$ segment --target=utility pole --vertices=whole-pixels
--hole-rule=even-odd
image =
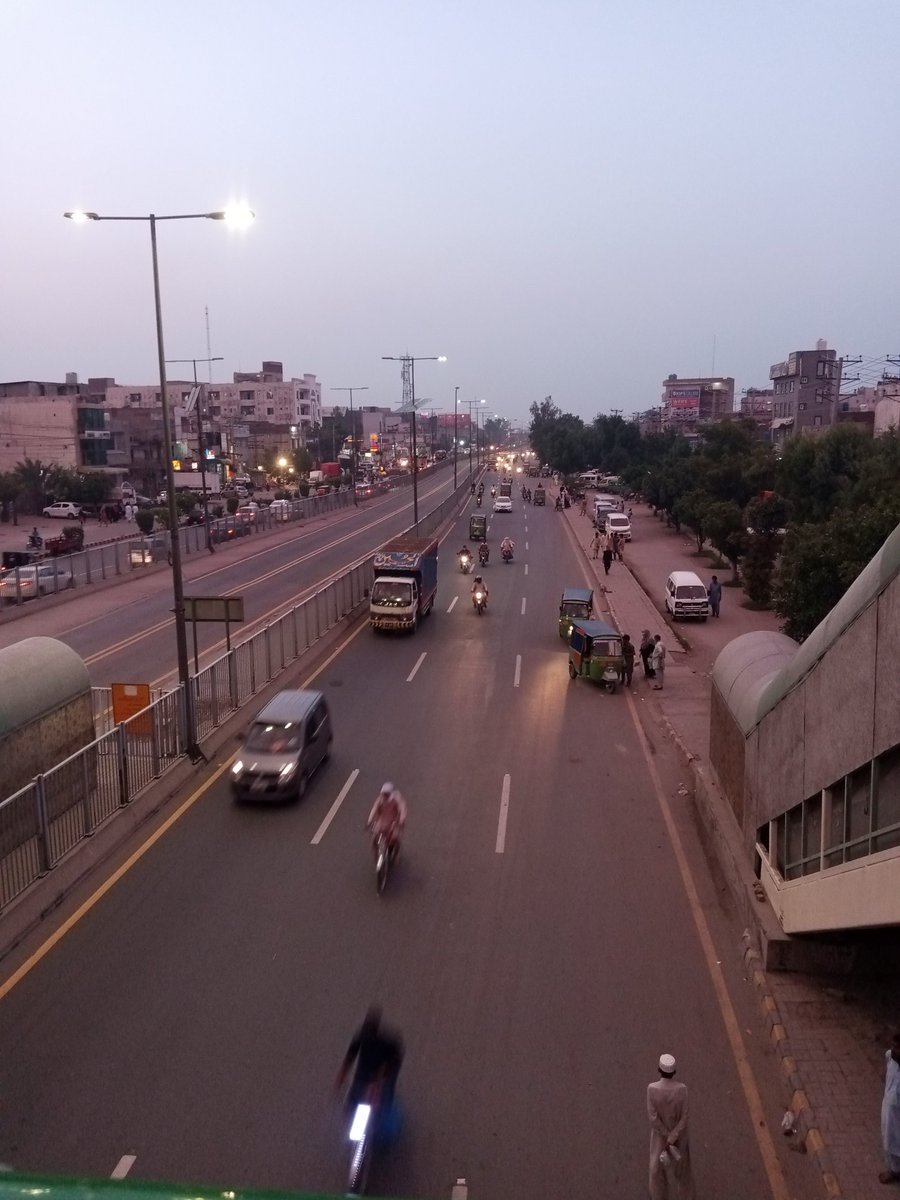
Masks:
[[[209,506],[205,467],[206,457],[203,405],[198,395],[196,408],[198,435],[198,448],[200,461],[204,516],[204,521],[208,551],[213,554],[214,548],[211,536],[209,517]],[[200,387],[197,376],[197,362],[204,362],[209,364],[208,369],[211,376],[211,363],[224,360],[222,356],[202,358],[194,358],[179,360],[164,360],[170,364],[192,363],[193,372],[193,381],[196,387]],[[208,324],[208,308],[207,311],[207,342],[209,329]]]
[[[353,406],[353,391],[369,390],[368,386],[361,387],[331,388],[330,391],[349,392],[351,420],[351,484],[353,491],[353,498],[354,506],[358,505],[358,500],[356,492],[357,475],[358,471],[356,428],[355,423],[355,414]],[[334,430],[334,421],[332,427]]]

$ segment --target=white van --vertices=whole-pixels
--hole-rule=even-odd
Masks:
[[[675,619],[693,617],[703,620],[707,620],[709,609],[707,588],[695,573],[687,571],[673,571],[667,578],[665,589],[665,608]]]
[[[632,541],[632,532],[631,523],[628,517],[625,513],[617,512],[607,512],[605,519],[605,531],[610,537],[614,533],[618,533],[621,538],[628,542]]]

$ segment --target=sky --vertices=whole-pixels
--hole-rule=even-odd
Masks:
[[[898,215],[900,204],[899,0],[253,0],[1,0],[0,126],[0,380],[62,380],[68,371],[135,384],[158,380],[149,235],[147,223],[70,223],[61,214],[74,208],[127,216],[203,213],[245,200],[257,221],[241,234],[213,221],[171,221],[157,226],[166,357],[207,357],[207,308],[214,380],[279,359],[287,376],[316,373],[325,403],[347,403],[329,387],[369,387],[361,402],[394,406],[400,402],[399,354],[448,357],[416,368],[416,395],[452,412],[455,389],[512,421],[526,421],[529,405],[546,397],[590,421],[599,411],[631,413],[657,405],[666,375],[732,374],[739,389],[767,386],[769,366],[823,337],[843,355],[900,355]]]

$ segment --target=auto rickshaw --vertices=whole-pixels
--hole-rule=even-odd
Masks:
[[[572,626],[574,621],[591,620],[593,613],[593,593],[591,588],[566,587],[563,591],[559,608],[559,636],[568,643]]]
[[[533,506],[544,506],[546,498],[545,494],[545,490],[541,484],[538,484],[535,488],[533,494]]]
[[[569,642],[569,659],[568,666],[570,677],[586,676],[612,693],[623,677],[624,665],[621,634],[613,627],[601,621],[576,621],[572,625]]]
[[[469,541],[487,541],[487,516],[483,514],[474,514],[470,516],[469,527]]]

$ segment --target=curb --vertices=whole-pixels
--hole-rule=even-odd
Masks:
[[[749,933],[746,929],[741,939],[742,959],[758,994],[762,1015],[772,1044],[780,1060],[781,1075],[789,1096],[789,1110],[795,1118],[795,1126],[805,1152],[813,1157],[822,1176],[826,1196],[831,1200],[842,1200],[843,1194],[834,1169],[830,1154],[815,1120],[815,1115],[807,1096],[774,995],[770,992],[765,970]]]

